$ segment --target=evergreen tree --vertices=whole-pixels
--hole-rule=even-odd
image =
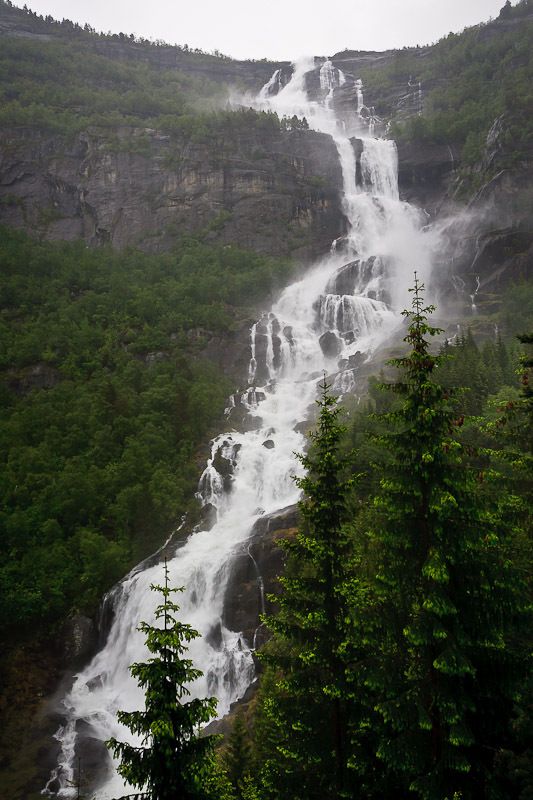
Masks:
[[[532,379],[533,361],[532,349],[533,341],[533,332],[525,334],[522,334],[517,337],[522,344],[529,347],[529,352],[524,354],[521,360],[521,396],[520,411],[522,418],[522,441],[523,449],[533,455],[533,383]]]
[[[251,762],[251,749],[246,724],[244,719],[244,715],[241,711],[236,717],[229,738],[226,751],[224,755],[224,760],[227,771],[228,777],[233,788],[236,800],[243,800],[246,781],[250,768]]]
[[[216,780],[213,750],[215,736],[198,737],[199,724],[207,723],[215,714],[216,699],[198,699],[182,702],[184,697],[190,694],[187,685],[203,674],[194,668],[191,661],[183,657],[188,643],[200,635],[192,627],[177,620],[174,616],[180,607],[171,600],[171,593],[181,590],[169,588],[167,564],[165,560],[165,584],[150,587],[163,595],[163,602],[156,608],[156,620],[163,620],[163,627],[156,627],[142,621],[138,628],[146,634],[146,644],[153,657],[146,662],[134,663],[129,669],[145,692],[145,711],[118,712],[118,720],[143,740],[140,747],[110,739],[107,743],[115,758],[120,758],[119,772],[129,784],[143,791],[134,797],[150,800],[204,800],[223,797]]]
[[[503,353],[503,342],[500,346],[494,344],[491,340],[487,340],[483,345],[482,354],[482,361],[484,369],[488,393],[493,394],[502,386],[504,379],[501,364]]]
[[[325,378],[322,384],[317,427],[309,454],[298,456],[306,469],[306,477],[295,479],[305,498],[300,503],[302,522],[295,538],[284,542],[287,559],[286,573],[280,580],[282,594],[274,599],[279,610],[266,621],[274,636],[261,655],[268,668],[263,678],[257,733],[260,739],[259,754],[263,761],[263,790],[266,797],[314,798],[333,798],[349,796],[350,777],[348,773],[347,706],[347,687],[344,679],[347,611],[344,591],[350,549],[348,536],[343,526],[346,513],[347,496],[351,481],[345,477],[346,461],[338,452],[344,428],[338,422],[339,411]]]
[[[511,357],[507,348],[502,338],[500,333],[498,333],[496,344],[496,350],[502,377],[502,381],[504,384],[513,385],[516,383]]]
[[[401,407],[383,416],[390,429],[381,439],[387,453],[380,493],[374,500],[375,518],[371,534],[374,575],[371,605],[359,612],[366,628],[367,654],[363,668],[372,706],[380,713],[377,754],[402,787],[397,796],[441,800],[506,797],[496,778],[495,755],[509,743],[511,708],[528,660],[513,649],[513,640],[527,605],[522,579],[512,565],[508,532],[495,503],[491,506],[476,469],[471,469],[457,439],[456,414],[451,393],[434,380],[434,372],[442,357],[430,354],[428,339],[439,332],[427,322],[433,306],[424,307],[423,286],[415,276],[412,310],[403,311],[409,322],[406,340],[411,349],[407,356],[392,361],[402,375],[391,387],[403,400]],[[472,342],[465,342],[472,353]]]
[[[507,19],[511,18],[512,14],[512,6],[510,0],[506,0],[506,2],[500,10],[499,15],[499,19]]]

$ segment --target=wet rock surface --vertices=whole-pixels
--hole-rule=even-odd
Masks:
[[[69,617],[63,627],[62,637],[64,654],[64,662],[67,667],[74,670],[80,667],[92,655],[96,648],[98,641],[98,633],[94,621],[90,618],[80,614],[76,614]]]
[[[478,165],[479,174],[487,178],[470,202],[464,213],[455,215],[444,232],[444,248],[448,262],[438,266],[437,274],[447,278],[453,289],[447,288],[447,293],[462,303],[465,310],[494,310],[507,286],[533,277],[533,227],[531,223],[533,172],[533,145],[524,149],[519,167],[498,169],[499,165],[507,163],[505,150],[493,149],[493,134],[489,134],[487,156],[491,162],[491,168],[486,172],[483,164]]]
[[[458,148],[451,145],[414,142],[400,142],[398,146],[399,168],[398,179],[402,198],[411,203],[415,203],[426,211],[430,217],[434,218],[439,211],[450,188],[454,174],[460,163]]]
[[[279,540],[291,535],[298,525],[298,505],[292,505],[271,514],[267,514],[258,519],[254,526],[249,541],[235,557],[224,602],[223,624],[232,630],[241,631],[249,644],[259,646],[264,641],[265,631],[260,625],[259,617],[263,610],[263,603],[268,611],[267,594],[276,593],[277,579],[282,571],[284,561],[283,552],[279,546]]]
[[[79,755],[79,779],[81,787],[86,788],[89,782],[91,791],[96,790],[108,780],[113,771],[112,763],[108,749],[103,742],[95,737],[91,726],[83,720],[78,720],[76,727],[77,737],[76,750]]]
[[[35,390],[53,388],[61,382],[62,378],[61,373],[56,369],[45,363],[41,362],[30,366],[16,370],[8,370],[6,373],[6,380],[10,389],[20,396],[24,396]]]
[[[36,800],[57,764],[59,744],[53,737],[60,725],[64,724],[64,718],[58,711],[58,704],[72,681],[72,674],[79,664],[92,655],[95,644],[95,624],[89,619],[78,614],[70,618],[56,637],[36,638],[32,641],[2,653],[0,668],[0,711],[2,726],[0,730],[0,762],[2,774],[0,796],[14,800]]]
[[[341,341],[337,335],[331,331],[327,331],[320,336],[319,341],[320,348],[326,357],[333,358],[337,356],[342,349],[342,345]]]

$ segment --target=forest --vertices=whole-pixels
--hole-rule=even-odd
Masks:
[[[80,243],[40,243],[19,232],[0,230],[0,258],[3,266],[0,290],[2,355],[0,364],[2,419],[0,430],[2,469],[2,509],[0,629],[13,643],[34,629],[58,625],[73,608],[93,614],[104,591],[157,546],[191,505],[198,478],[197,451],[223,413],[232,384],[201,352],[208,338],[220,337],[246,326],[256,302],[268,295],[289,272],[287,263],[232,247],[214,247],[197,238],[183,237],[169,254],[150,256],[137,251],[118,253],[108,248],[93,250]]]

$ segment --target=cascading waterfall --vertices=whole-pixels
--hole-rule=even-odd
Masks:
[[[362,90],[363,86],[362,81],[359,79],[355,81],[357,101],[357,106],[356,110],[359,115],[362,110],[364,103],[363,96],[363,92]]]
[[[367,138],[364,142],[360,161],[364,188],[373,196],[379,196],[399,200],[397,173],[397,151],[395,142],[391,140]]]
[[[273,94],[277,93],[282,87],[281,79],[282,73],[282,69],[277,69],[273,74],[269,81],[262,87],[260,94],[261,99],[266,99]]]
[[[332,100],[335,89],[343,85],[346,81],[344,73],[334,66],[332,62],[328,59],[323,64],[320,69],[319,77],[321,90],[324,94],[324,103],[327,109],[330,109],[330,105]]]
[[[253,325],[250,334],[249,387],[239,396],[233,396],[231,406],[244,406],[252,422],[247,432],[230,431],[213,439],[210,458],[199,482],[198,495],[215,523],[180,542],[168,564],[171,585],[186,587],[179,599],[182,617],[203,635],[190,646],[190,657],[205,675],[191,686],[192,696],[217,695],[219,716],[224,715],[254,679],[253,642],[246,641],[241,632],[228,629],[224,623],[224,602],[235,556],[248,551],[251,529],[260,517],[296,502],[299,493],[291,477],[302,469],[293,453],[303,451],[306,443],[298,425],[307,419],[323,370],[336,376],[334,386],[339,393],[354,390],[358,366],[398,327],[398,310],[404,302],[414,267],[424,276],[431,264],[432,233],[423,229],[424,215],[398,198],[396,147],[392,141],[371,137],[369,121],[361,115],[364,107],[361,81],[352,81],[356,98],[355,123],[336,119],[331,103],[336,90],[350,79],[329,61],[316,68],[313,59],[295,64],[291,81],[282,86],[278,70],[257,96],[256,107],[306,117],[311,128],[334,137],[343,174],[343,208],[348,229],[326,258],[311,268],[303,279],[289,286],[272,309]],[[162,566],[148,562],[136,568],[114,590],[114,620],[103,648],[77,677],[61,704],[65,722],[55,735],[61,747],[60,761],[43,793],[64,798],[75,797],[73,782],[76,745],[82,731],[101,742],[111,737],[136,743],[132,733],[117,723],[116,710],[142,708],[144,696],[129,673],[129,664],[147,658],[143,635],[136,629],[140,620],[152,621],[158,599],[149,586],[162,581]],[[127,790],[112,764],[93,794],[99,800],[120,796]],[[306,74],[318,68],[322,100],[310,101],[306,89]],[[359,186],[357,178],[357,149],[359,153]]]

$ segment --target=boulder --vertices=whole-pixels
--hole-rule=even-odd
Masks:
[[[342,345],[341,341],[337,335],[331,331],[327,331],[319,337],[319,344],[325,356],[329,358],[334,358],[342,351]]]
[[[218,515],[217,510],[214,505],[210,503],[206,503],[201,509],[201,513],[200,530],[210,530],[216,524]]]
[[[360,366],[365,360],[365,356],[359,350],[357,352],[349,356],[347,366],[350,369],[356,368]]]
[[[234,631],[241,631],[249,644],[255,641],[258,646],[261,634],[267,633],[261,629],[259,617],[265,606],[268,610],[267,595],[277,592],[277,579],[282,570],[284,557],[279,545],[279,539],[290,534],[297,526],[299,513],[297,504],[272,513],[264,515],[256,521],[250,537],[234,560],[224,599],[223,624]]]
[[[360,260],[354,260],[340,268],[336,274],[331,278],[326,287],[326,293],[330,294],[345,295],[353,295],[356,283],[359,277],[360,267]]]
[[[219,474],[224,478],[232,474],[234,467],[232,461],[226,457],[222,455],[222,447],[229,445],[225,441],[217,450],[213,458],[212,464]]]
[[[78,720],[76,724],[77,739],[75,749],[75,780],[79,779],[76,770],[80,770],[79,780],[80,788],[90,789],[92,798],[92,792],[100,787],[111,777],[113,770],[110,754],[104,742],[96,736],[90,724],[83,720]]]

